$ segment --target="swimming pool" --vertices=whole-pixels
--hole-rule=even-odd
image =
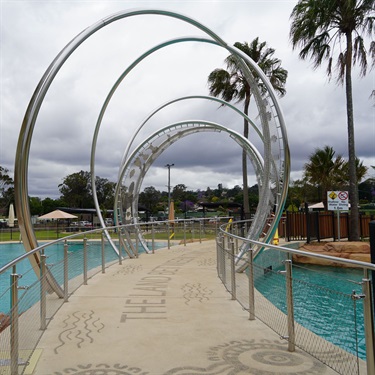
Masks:
[[[295,321],[315,334],[355,355],[358,355],[362,359],[366,359],[366,351],[363,312],[363,300],[354,298],[352,293],[362,295],[362,288],[361,281],[363,277],[363,271],[357,269],[310,265],[298,265],[294,264],[292,277],[293,283],[293,294],[294,316]],[[286,296],[286,285],[285,276],[279,272],[285,269],[285,265],[281,265],[283,258],[278,252],[269,251],[267,255],[268,259],[259,261],[255,271],[255,288],[259,291],[274,305],[287,315]]]
[[[301,267],[293,267],[294,313],[295,320],[308,329],[331,342],[354,354],[358,351],[359,358],[365,359],[365,340],[363,320],[363,306],[361,301],[355,304],[351,297],[353,290],[358,294],[362,294],[360,282],[363,276],[361,271],[353,269],[314,266],[308,265]],[[282,259],[269,251],[270,257],[274,263],[272,272],[265,273],[263,264],[259,268],[260,272],[255,278],[255,287],[268,299],[282,311],[286,314],[285,289],[285,277],[277,273]],[[69,275],[70,279],[82,274],[82,242],[71,242],[69,246]],[[0,244],[0,265],[7,264],[13,259],[24,253],[23,244]],[[11,270],[7,274],[0,277],[0,312],[8,313],[10,304],[10,297],[9,288]],[[30,285],[36,282],[36,277],[27,259],[17,265],[17,273],[24,274],[19,285]],[[101,242],[89,242],[88,261],[88,269],[98,267],[101,263]],[[63,258],[63,243],[46,248],[47,264],[59,264]],[[106,262],[115,261],[118,257],[108,244],[105,249]],[[23,311],[39,300],[36,293],[35,297],[22,307]],[[166,247],[164,243],[157,243],[157,248]],[[356,332],[352,332],[353,324],[356,325]],[[63,283],[60,275],[57,282]],[[344,336],[346,340],[345,346],[342,341]],[[263,260],[267,264],[271,264],[269,260]]]
[[[64,243],[59,243],[47,247],[44,252],[47,257],[47,262],[55,278],[60,285],[63,285],[63,277],[62,266],[64,255]],[[83,273],[83,241],[68,242],[69,262],[69,279],[72,279]],[[10,276],[13,270],[9,269],[4,273],[0,275],[0,313],[7,314],[10,309]],[[14,259],[24,254],[25,250],[22,243],[5,243],[0,245],[0,266],[6,265]],[[33,285],[37,282],[37,278],[27,258],[17,264],[17,274],[23,275],[19,280],[19,285],[29,287]],[[102,258],[100,241],[88,241],[87,261],[89,270],[99,267],[101,264]],[[115,262],[119,257],[113,250],[110,244],[106,243],[105,249],[105,263]],[[35,293],[35,297],[30,300],[27,304],[20,307],[22,312],[29,308],[32,304],[38,301],[39,297]],[[162,242],[155,242],[155,249],[166,247],[168,245]],[[22,289],[19,292],[20,299],[26,291]],[[139,246],[139,253],[144,252],[143,246]],[[151,244],[146,245],[151,246]]]

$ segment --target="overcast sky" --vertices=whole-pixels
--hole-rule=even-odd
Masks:
[[[13,172],[16,147],[20,129],[27,106],[40,79],[57,54],[82,30],[111,14],[124,10],[138,8],[173,10],[195,19],[212,30],[228,43],[251,41],[257,37],[276,50],[274,56],[282,60],[282,67],[289,72],[286,88],[288,94],[279,101],[285,118],[292,163],[291,180],[301,178],[303,166],[317,147],[332,146],[337,153],[347,157],[346,105],[344,88],[326,77],[326,64],[314,71],[311,62],[299,60],[298,50],[293,51],[289,39],[290,15],[297,1],[268,0],[250,1],[110,1],[53,1],[1,0],[1,84],[0,165]],[[58,188],[65,176],[82,170],[89,171],[92,136],[100,110],[109,91],[120,75],[133,61],[150,48],[169,39],[185,36],[206,36],[203,32],[188,24],[168,17],[145,15],[121,20],[103,28],[81,45],[62,67],[47,93],[38,117],[33,135],[29,163],[29,196],[57,198],[60,194]],[[133,133],[150,112],[169,100],[188,95],[208,95],[207,75],[215,68],[224,67],[223,62],[228,54],[223,48],[205,43],[187,42],[169,46],[153,54],[135,68],[122,82],[107,108],[99,134],[96,156],[96,174],[115,182],[124,150]],[[216,188],[218,184],[231,188],[237,184],[241,186],[241,151],[238,145],[222,134],[210,133],[197,133],[175,143],[158,158],[148,172],[143,186],[153,186],[160,190],[167,190],[167,163],[175,164],[171,171],[171,185],[185,184],[189,190]],[[375,107],[369,97],[375,86],[375,71],[370,71],[364,79],[359,77],[358,70],[354,69],[353,78],[356,153],[366,166],[375,165]],[[174,104],[159,113],[144,132],[137,137],[136,144],[160,127],[184,120],[204,120],[213,121],[242,133],[242,120],[229,109],[219,108],[216,103],[196,99]],[[257,182],[251,175],[250,186]],[[366,177],[375,177],[372,169]]]

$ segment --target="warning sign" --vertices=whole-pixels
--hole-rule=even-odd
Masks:
[[[327,194],[327,200],[328,210],[348,210],[349,202],[349,196],[347,191],[328,191]]]

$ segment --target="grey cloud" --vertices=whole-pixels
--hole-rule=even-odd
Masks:
[[[203,35],[192,27],[177,21],[146,16],[140,32],[138,19],[130,19],[104,28],[79,48],[59,72],[42,106],[33,137],[30,159],[29,184],[31,195],[55,197],[59,195],[57,186],[67,174],[89,169],[92,136],[100,109],[109,90],[128,64],[150,47],[179,35]],[[210,27],[229,43],[237,41],[250,41],[257,36],[273,47],[289,73],[286,96],[280,100],[286,123],[292,158],[292,178],[300,177],[303,165],[315,148],[328,144],[345,156],[347,140],[344,88],[328,81],[325,75],[325,66],[313,72],[310,62],[298,60],[298,51],[292,51],[288,38],[290,13],[296,1],[287,2],[237,2],[225,2],[193,3],[184,2],[152,3],[155,8],[169,8],[193,17]],[[3,77],[1,98],[0,163],[12,171],[18,134],[28,102],[38,82],[51,61],[72,38],[86,27],[106,16],[127,7],[129,3],[99,1],[93,6],[80,2],[43,2],[22,1],[2,3],[4,15],[1,29]],[[134,69],[120,86],[107,109],[99,135],[96,157],[96,174],[116,182],[119,164],[128,141],[142,120],[154,109],[170,99],[185,95],[208,94],[207,75],[212,69],[222,66],[227,53],[213,46],[189,43],[177,46],[169,46],[153,55]],[[166,189],[164,164],[174,162],[176,166],[173,175],[188,186],[202,188],[220,183],[232,185],[241,181],[240,152],[238,146],[224,137],[202,133],[182,140],[163,153],[148,173],[146,183]],[[242,120],[229,109],[219,108],[217,104],[200,101],[187,101],[161,111],[137,138],[136,145],[153,131],[168,124],[185,119],[203,119],[217,122],[242,133]],[[375,164],[374,135],[374,108],[368,98],[373,88],[373,73],[362,79],[353,74],[357,155],[369,164]],[[137,7],[150,6],[148,2],[137,2]],[[262,150],[258,141],[253,134],[251,140]]]

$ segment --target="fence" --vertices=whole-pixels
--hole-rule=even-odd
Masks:
[[[350,220],[349,213],[345,212],[340,213],[339,220],[336,211],[326,211],[324,212],[312,211],[306,212],[287,212],[280,222],[278,230],[280,236],[285,238],[289,241],[304,240],[308,242],[315,240],[319,241],[324,239],[331,238],[334,240],[339,239],[348,238],[349,234],[349,224]],[[374,215],[370,215],[360,214],[360,238],[369,238],[369,225],[370,221],[374,220]]]
[[[258,318],[288,341],[288,349],[293,352],[296,346],[307,352],[339,373],[347,375],[358,374],[365,367],[362,359],[367,361],[367,375],[373,375],[375,371],[374,336],[374,324],[370,270],[375,271],[375,265],[368,263],[337,259],[333,257],[315,255],[284,247],[263,244],[257,241],[245,240],[222,229],[217,241],[218,275],[230,293],[249,313],[249,319]],[[294,265],[292,261],[293,254],[302,254],[307,256],[327,259],[362,269],[356,282],[351,282],[343,288],[344,280],[330,275],[318,274],[314,271]],[[252,245],[263,246],[263,250],[254,258],[251,246],[244,259],[238,259],[238,241],[245,241]],[[327,283],[321,285],[318,281],[324,277],[328,277]],[[237,272],[243,269],[246,263],[246,272]],[[316,273],[311,278],[307,275],[311,272]]]
[[[373,333],[373,318],[370,301],[371,291],[368,269],[375,271],[375,266],[369,265],[360,281],[361,289],[356,294],[326,288],[307,281],[303,269],[303,276],[299,277],[296,267],[291,267],[290,254],[296,253],[307,255],[312,254],[270,245],[254,260],[251,251],[247,251],[247,272],[235,272],[240,265],[237,258],[237,252],[243,241],[263,245],[226,232],[222,233],[217,242],[217,267],[219,276],[228,290],[249,312],[249,319],[258,318],[288,340],[289,350],[294,350],[294,346],[298,346],[342,374],[358,374],[363,361],[359,359],[361,354],[366,356],[369,375],[374,373]],[[78,287],[86,283],[95,273],[105,273],[106,268],[128,256],[138,256],[137,231],[141,229],[131,225],[116,228],[118,240],[114,242],[120,251],[117,256],[99,229],[85,233],[86,239],[81,239],[82,234],[77,234],[45,244],[0,268],[0,278],[10,279],[10,287],[0,289],[0,301],[12,301],[0,319],[0,373],[14,375],[23,374],[34,350],[50,320],[61,306]],[[208,222],[201,219],[197,221],[177,221],[173,223],[148,223],[141,228],[149,237],[149,248],[152,252],[156,247],[155,237],[164,238],[164,245],[169,247],[171,238],[180,237],[183,244],[191,240],[202,240],[203,236],[214,233],[218,227],[218,222]],[[321,300],[330,305],[335,300],[340,307],[337,313],[324,318],[322,326],[307,326],[299,319],[304,315],[310,323],[319,322],[323,319],[315,310]],[[40,258],[40,270],[37,277],[26,258],[37,254]],[[366,330],[366,349],[360,349],[362,343],[358,339],[358,335],[363,326]],[[133,246],[125,248],[121,239],[126,232]],[[245,223],[240,223],[238,228],[232,226],[234,233],[241,233]],[[362,308],[365,324],[358,319]],[[328,324],[330,337],[323,338]],[[362,262],[350,262],[355,265],[364,267]],[[344,349],[339,349],[337,344],[344,345]],[[350,323],[349,328],[345,328],[348,319]],[[332,258],[336,261],[349,262]]]
[[[139,252],[152,252],[161,245],[168,248],[172,245],[171,241],[177,239],[182,245],[192,241],[200,241],[207,236],[215,237],[221,220],[226,223],[229,218],[221,218],[214,221],[201,219],[197,220],[176,220],[172,222],[156,222],[139,225],[127,225],[111,228],[113,243],[119,251],[118,255],[104,235],[103,229],[90,230],[84,233],[77,233],[42,245],[28,253],[20,256],[5,265],[0,265],[0,375],[16,375],[24,373],[37,344],[48,325],[49,321],[74,291],[82,285],[86,284],[91,277],[100,272],[105,273],[106,268],[117,262],[121,263],[126,257],[137,257]],[[37,257],[39,264],[36,270],[32,269],[27,257]],[[148,240],[147,249],[142,246],[142,242],[137,239],[140,232]]]

